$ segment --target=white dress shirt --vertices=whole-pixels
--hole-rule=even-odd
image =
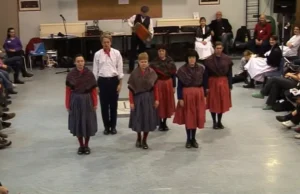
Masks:
[[[292,45],[292,47],[291,48],[287,48],[283,50],[284,52],[284,56],[298,56],[298,51],[300,44],[300,35],[294,35],[294,37],[293,35],[287,43],[291,43]]]
[[[96,80],[100,77],[113,77],[118,76],[119,79],[122,79],[124,75],[123,70],[123,60],[121,55],[119,51],[113,48],[111,48],[109,52],[109,55],[102,49],[96,52],[94,56],[93,67],[93,73],[95,76]]]
[[[134,26],[134,22],[136,18],[136,15],[134,15],[128,19],[128,24],[132,29]],[[148,29],[151,34],[151,38],[153,38],[154,34],[153,23],[152,19],[150,17],[150,23]],[[141,20],[142,18],[142,22],[144,22],[145,18],[142,17]]]

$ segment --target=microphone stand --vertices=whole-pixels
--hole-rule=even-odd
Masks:
[[[60,15],[63,21],[64,28],[65,32],[66,44],[66,57],[68,61],[69,55],[69,41],[67,31],[66,25],[66,21],[64,17],[61,15]],[[67,66],[67,70],[59,72],[56,72],[56,74],[66,73],[70,72],[70,68],[68,67]]]

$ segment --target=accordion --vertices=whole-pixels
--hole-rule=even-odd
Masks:
[[[142,41],[146,41],[147,39],[151,39],[151,33],[140,23],[136,23],[133,29],[133,30],[136,34]]]

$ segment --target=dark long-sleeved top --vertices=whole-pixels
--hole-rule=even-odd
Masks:
[[[21,42],[19,38],[17,37],[16,37],[12,39],[11,38],[7,38],[4,43],[3,47],[5,50],[5,51],[9,52],[10,49],[15,49],[13,50],[18,51],[22,50],[23,47]]]
[[[217,36],[221,36],[223,32],[224,33],[232,33],[232,27],[228,20],[228,19],[223,18],[220,20],[215,20],[211,21],[210,27],[214,32],[216,37]]]
[[[282,52],[278,44],[277,44],[275,45],[274,45],[270,52],[269,56],[265,57],[267,58],[267,64],[270,66],[275,67],[279,67],[280,65],[280,64],[282,57]]]
[[[209,89],[208,82],[209,77],[213,76],[217,77],[220,75],[216,75],[213,71],[209,71],[209,70],[207,67],[205,70],[204,76],[205,74],[204,78],[208,79],[204,81],[203,79],[204,84],[205,83],[207,83],[207,84],[206,88]],[[232,70],[232,65],[231,65],[228,72],[227,73],[228,83],[230,89],[232,89],[232,73],[233,75]],[[220,57],[215,58],[217,59],[217,61],[218,63],[220,59],[221,61]]]
[[[183,88],[185,87],[183,83],[178,79],[177,88],[177,96],[178,100],[182,100],[183,98]],[[203,76],[203,81],[201,86],[198,87],[203,87],[204,91],[204,94],[206,97],[207,93],[206,95],[206,91],[208,84],[208,76],[207,78],[208,74],[206,72]]]

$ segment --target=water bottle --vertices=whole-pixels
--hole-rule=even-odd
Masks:
[[[245,42],[248,42],[248,38],[247,33],[245,37]]]

